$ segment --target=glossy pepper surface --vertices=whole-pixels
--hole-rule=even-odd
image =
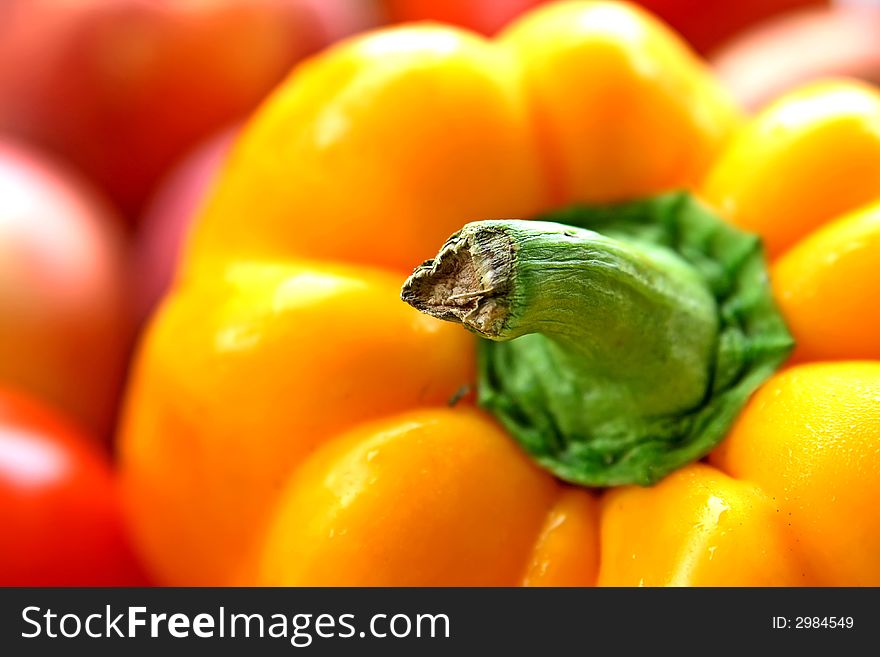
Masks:
[[[395,585],[818,585],[880,584],[880,517],[871,511],[880,487],[880,366],[876,345],[880,316],[867,300],[880,283],[880,93],[840,80],[802,89],[746,122],[686,45],[650,16],[625,4],[576,1],[549,6],[524,17],[494,41],[442,26],[400,27],[353,39],[300,66],[252,119],[236,146],[191,239],[175,283],[142,343],[122,428],[123,471],[129,510],[140,549],[158,581],[170,584]],[[766,238],[775,296],[798,343],[793,366],[773,376],[753,396],[719,449],[648,487],[626,486],[600,491],[564,484],[533,463],[495,419],[464,394],[475,375],[474,338],[464,330],[414,311],[399,300],[401,282],[452,233],[473,220],[534,217],[558,208],[635,200],[678,189],[690,190],[732,223]]]

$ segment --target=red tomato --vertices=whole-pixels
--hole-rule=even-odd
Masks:
[[[641,0],[637,3],[642,5],[665,20],[686,38],[695,49],[704,53],[712,50],[745,28],[766,18],[784,13],[801,7],[827,5],[829,0]]]
[[[447,0],[441,3],[434,0],[383,0],[382,3],[391,22],[401,22],[425,20],[432,20],[455,25],[459,25],[481,33],[490,35],[497,32],[515,17],[536,5],[543,4],[547,0]]]
[[[124,529],[116,487],[109,464],[94,441],[84,436],[72,425],[41,404],[10,390],[0,389],[0,550],[0,586],[95,586],[144,585],[146,581],[131,551]]]

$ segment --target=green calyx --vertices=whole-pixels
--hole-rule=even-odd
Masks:
[[[641,201],[607,206],[575,206],[528,221],[485,221],[468,224],[449,239],[435,258],[418,267],[403,287],[401,298],[426,314],[461,323],[480,337],[478,403],[491,412],[534,459],[561,479],[586,486],[650,485],[674,470],[705,455],[720,442],[752,392],[784,361],[794,344],[772,299],[760,239],[725,223],[687,193],[673,193]]]

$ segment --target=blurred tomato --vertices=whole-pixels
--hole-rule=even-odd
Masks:
[[[853,5],[795,12],[763,23],[735,39],[714,57],[712,62],[720,78],[726,83],[743,106],[755,111],[786,91],[814,79],[832,76],[854,77],[880,84],[880,5]]]
[[[703,53],[709,52],[745,28],[767,18],[801,7],[827,5],[829,0],[640,0],[639,3],[663,18],[685,37],[696,50]]]
[[[665,20],[684,36],[698,51],[707,52],[743,28],[764,18],[798,7],[827,4],[824,0],[641,0],[637,2]],[[485,34],[494,34],[514,18],[531,7],[549,0],[447,0],[440,2],[433,0],[380,0],[391,22],[422,20],[436,20],[463,26]]]
[[[8,382],[34,393],[74,416],[97,435],[109,434],[121,383],[131,330],[124,247],[118,219],[85,184],[32,151],[7,140],[0,140],[0,383]]]
[[[165,177],[148,203],[135,240],[134,267],[135,278],[134,295],[136,318],[140,324],[154,307],[171,283],[178,258],[190,225],[205,198],[216,175],[240,127],[236,126],[218,133],[195,148]]]
[[[0,586],[90,586],[143,585],[146,581],[131,551],[124,529],[116,487],[108,464],[95,444],[62,418],[34,401],[8,389],[0,388],[0,552]]]
[[[369,20],[361,0],[25,0],[0,0],[0,128],[26,138],[71,160],[106,191],[129,218],[134,216],[163,171],[199,140],[249,112],[301,57]]]
[[[390,21],[394,23],[425,20],[433,20],[464,27],[488,35],[495,34],[514,18],[530,8],[543,3],[548,0],[447,0],[441,3],[434,0],[380,0]]]

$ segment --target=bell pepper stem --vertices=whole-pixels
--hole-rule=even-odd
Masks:
[[[716,303],[707,288],[689,266],[665,251],[627,243],[587,230],[548,221],[481,221],[466,225],[443,246],[437,257],[421,265],[403,285],[402,299],[421,311],[444,320],[458,322],[481,337],[503,342],[534,333],[546,336],[552,361],[571,378],[586,374],[593,386],[598,376],[604,379],[605,394],[615,390],[616,403],[604,407],[616,414],[628,406],[650,414],[670,413],[692,408],[705,397],[718,325]],[[604,421],[603,413],[594,413],[593,421]]]
[[[534,460],[564,480],[592,487],[635,483],[647,485],[710,451],[724,436],[751,393],[785,360],[793,343],[772,298],[760,239],[729,225],[687,193],[672,193],[648,199],[611,206],[571,206],[535,221],[497,220],[469,223],[447,241],[436,257],[419,266],[404,284],[401,297],[422,312],[463,325],[479,336],[477,401],[500,421]]]

